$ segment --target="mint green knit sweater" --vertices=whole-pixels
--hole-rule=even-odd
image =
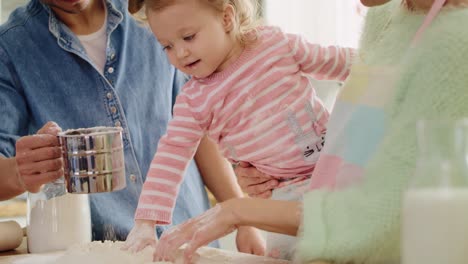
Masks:
[[[333,110],[327,134],[326,145],[313,176],[313,189],[305,195],[303,206],[303,222],[298,250],[300,261],[326,260],[338,263],[400,263],[400,231],[401,197],[413,173],[417,156],[415,124],[421,118],[440,119],[456,119],[468,116],[468,9],[444,9],[425,33],[419,46],[407,53],[410,41],[424,19],[424,15],[412,13],[402,8],[399,0],[395,0],[385,5],[369,9],[361,43],[361,55]],[[386,79],[372,84],[382,91],[371,88],[363,89],[358,84],[371,82],[357,78],[360,63],[375,69],[397,66],[401,72],[394,86]],[[388,86],[394,87],[391,93],[387,93]]]

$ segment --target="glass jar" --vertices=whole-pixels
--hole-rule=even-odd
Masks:
[[[91,220],[88,196],[84,194],[70,194],[66,192],[64,180],[63,178],[54,182],[43,185],[38,193],[28,193],[27,208],[27,232],[28,252],[33,253],[39,253],[52,251],[65,250],[71,245],[78,243],[86,243],[91,242]]]
[[[415,174],[403,198],[402,227],[402,264],[438,264],[442,263],[459,264],[468,263],[468,147],[468,120],[451,121],[439,120],[427,120],[418,122],[417,131],[419,154]]]

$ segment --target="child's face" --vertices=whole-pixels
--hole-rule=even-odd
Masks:
[[[226,63],[235,44],[235,40],[230,34],[225,22],[225,15],[198,0],[185,0],[181,1],[177,1],[172,5],[165,8],[159,11],[148,11],[148,22],[154,34],[165,50],[171,63],[178,69],[187,74],[200,78],[205,78],[215,72],[220,71],[224,68]]]

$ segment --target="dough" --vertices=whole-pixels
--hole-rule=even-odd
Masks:
[[[16,248],[22,243],[23,235],[23,231],[19,224],[15,221],[6,221],[4,222],[0,222],[0,251],[2,251],[11,250]]]

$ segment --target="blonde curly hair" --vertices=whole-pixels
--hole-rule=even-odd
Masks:
[[[203,1],[210,6],[219,12],[223,12],[227,4],[233,7],[235,14],[235,21],[234,32],[237,39],[243,44],[249,44],[253,42],[257,39],[257,29],[261,24],[259,17],[259,5],[257,0],[197,0],[199,1]],[[145,9],[148,10],[159,11],[173,4],[177,1],[185,1],[183,0],[129,0],[129,11],[133,14],[137,14],[137,18],[140,20],[147,20],[142,14]]]

